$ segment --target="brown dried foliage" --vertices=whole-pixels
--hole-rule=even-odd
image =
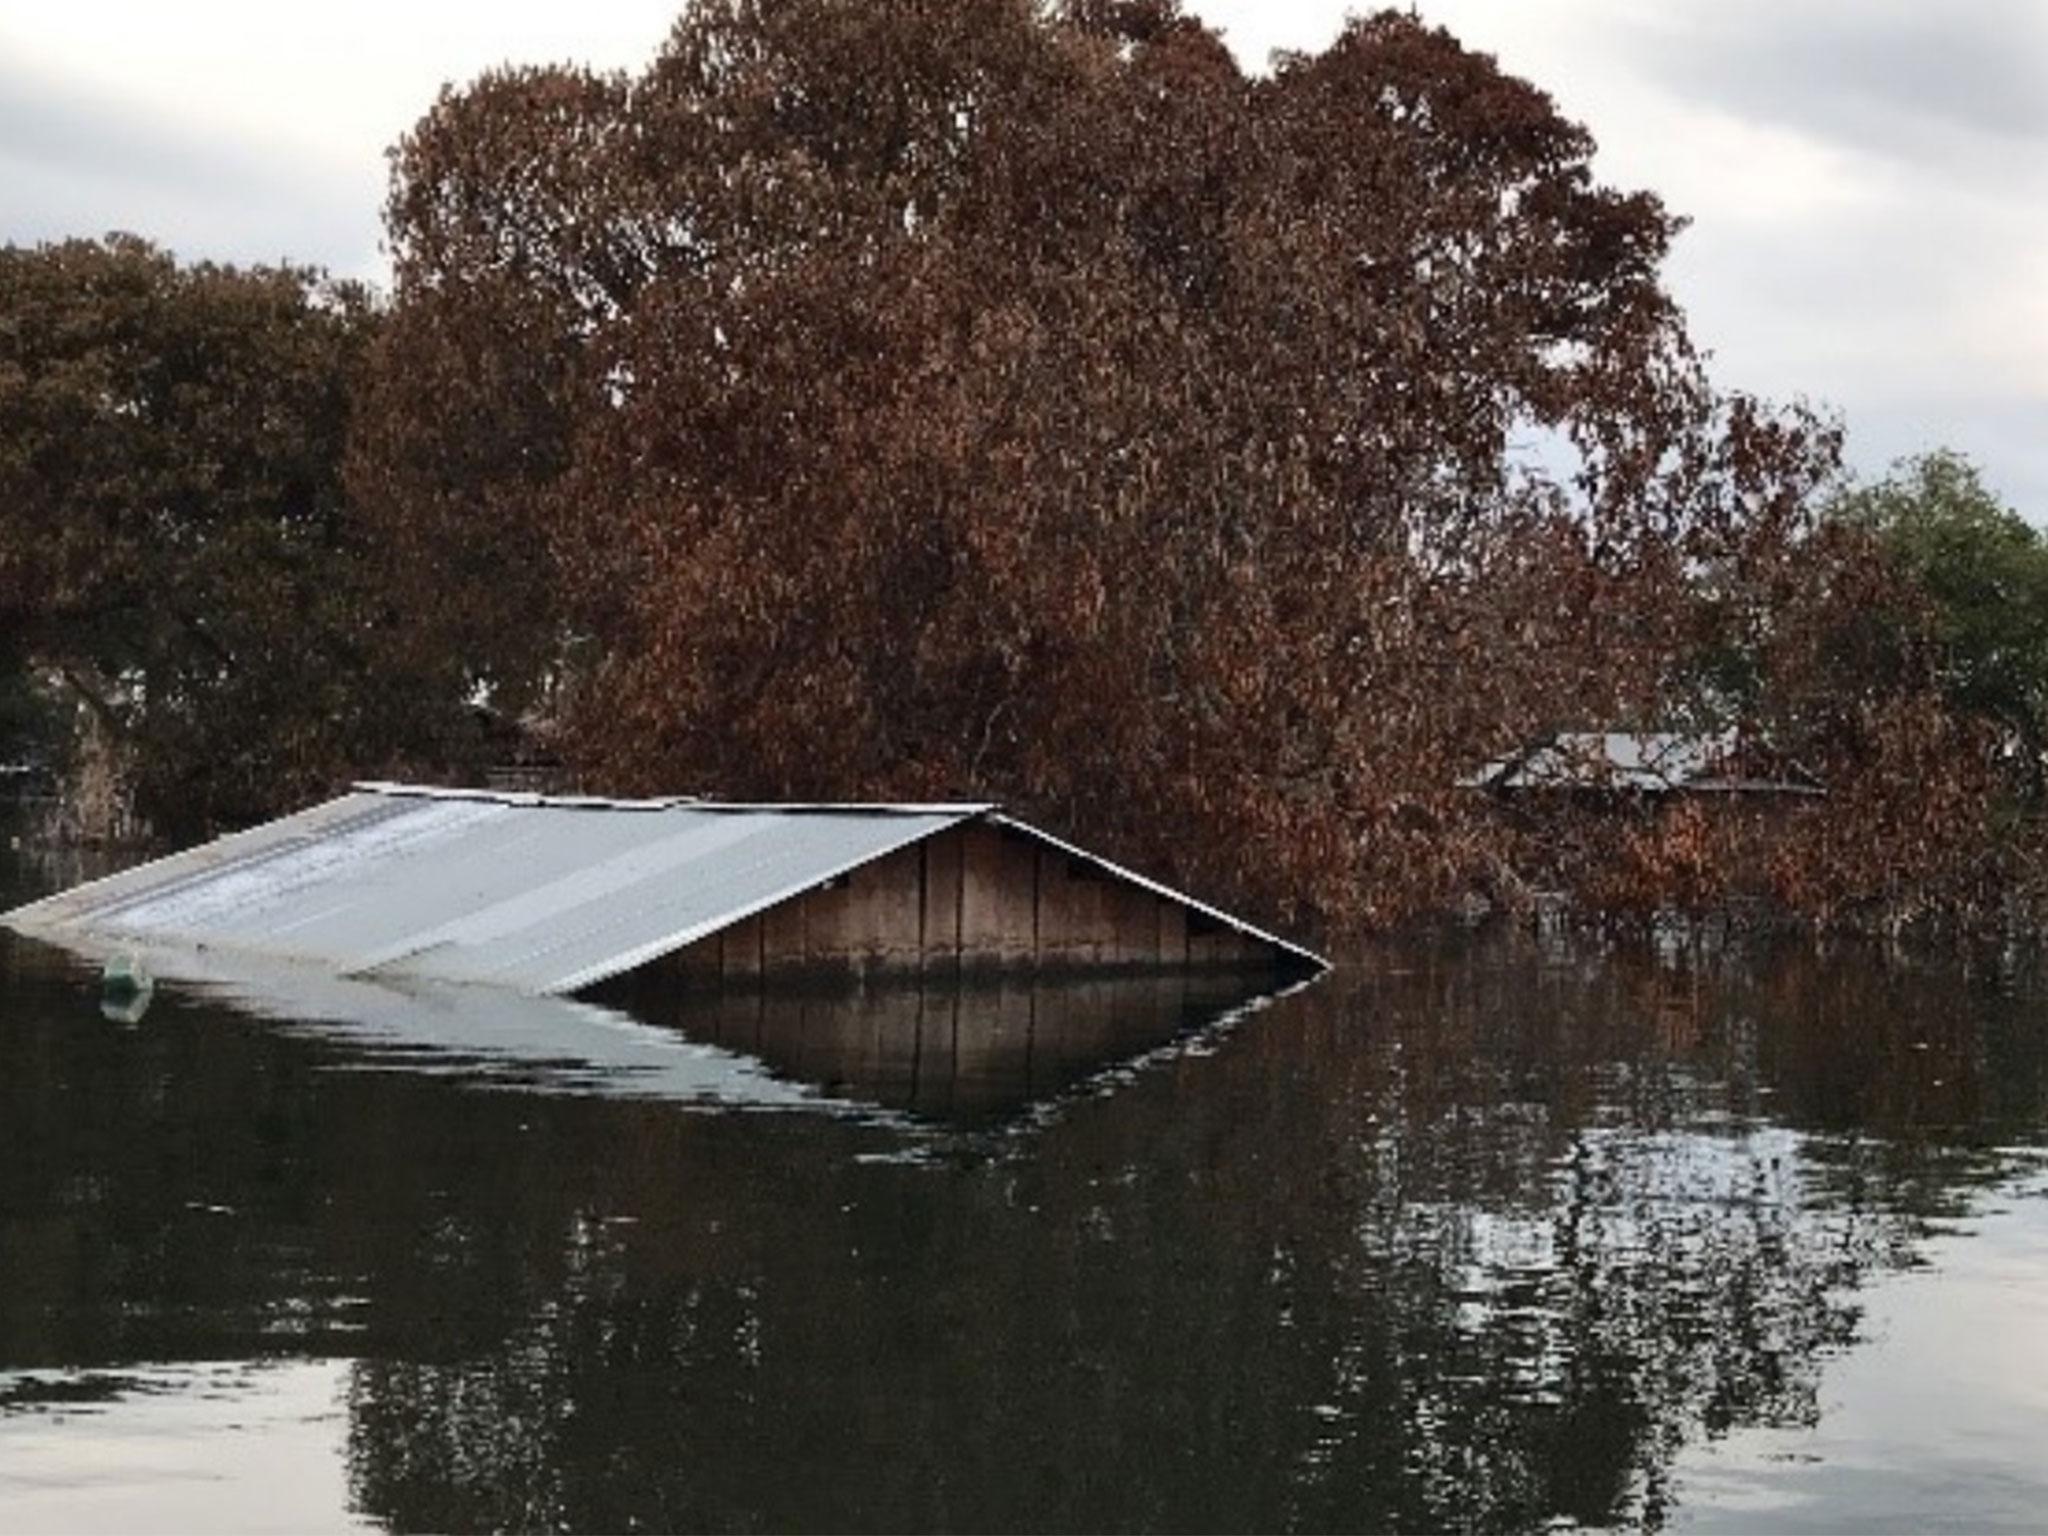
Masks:
[[[508,69],[443,97],[397,150],[389,216],[399,284],[358,419],[350,482],[412,595],[425,649],[454,658],[515,702],[545,697],[591,784],[767,797],[989,797],[1279,920],[1372,926],[1556,872],[1615,909],[1771,895],[1815,916],[1981,898],[1982,754],[1935,698],[1912,601],[1865,542],[1811,521],[1836,450],[1825,424],[1711,396],[1658,270],[1679,225],[1652,196],[1599,185],[1589,137],[1536,89],[1407,15],[1380,13],[1257,79],[1169,1],[706,0],[638,77]],[[1550,729],[1738,719],[1811,761],[1836,792],[1796,817],[1564,815],[1517,827],[1456,782],[1479,762]],[[1556,481],[1524,449],[1569,444],[1577,472]]]

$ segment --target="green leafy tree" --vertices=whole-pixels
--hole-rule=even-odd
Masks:
[[[0,250],[0,628],[20,670],[55,681],[78,703],[89,731],[119,765],[143,817],[176,838],[298,802],[415,738],[432,701],[418,691],[384,604],[372,544],[358,536],[341,488],[352,376],[377,320],[366,293],[302,268],[187,266],[133,236]]]
[[[1950,450],[1936,450],[1902,463],[1884,480],[1844,495],[1833,509],[1836,517],[1874,533],[1892,560],[1909,575],[1932,607],[1934,631],[1940,645],[1939,680],[1954,709],[1995,723],[2007,744],[2029,800],[2040,800],[2043,789],[2043,750],[2048,747],[2048,538],[1994,494],[1970,460]]]

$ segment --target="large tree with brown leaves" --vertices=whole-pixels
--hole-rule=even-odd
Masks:
[[[1795,616],[1827,589],[1805,511],[1834,466],[1831,432],[1711,397],[1659,270],[1678,225],[1654,197],[1600,185],[1590,137],[1537,89],[1409,16],[1383,12],[1256,78],[1170,0],[704,0],[638,77],[507,69],[444,96],[397,149],[389,219],[398,285],[358,424],[351,485],[400,561],[430,639],[510,703],[550,693],[570,751],[596,782],[755,796],[985,796],[1014,801],[1150,866],[1225,888],[1273,913],[1381,920],[1447,898],[1499,859],[1498,832],[1456,781],[1480,759],[1544,729],[1767,705],[1724,684],[1731,656],[1755,684],[1805,643]]]

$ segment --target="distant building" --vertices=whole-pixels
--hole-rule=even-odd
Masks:
[[[1733,731],[1709,734],[1672,732],[1564,732],[1536,741],[1519,751],[1494,760],[1460,782],[1503,795],[1542,794],[1662,796],[1687,795],[1769,795],[1816,796],[1826,793],[1821,781],[1791,759]]]

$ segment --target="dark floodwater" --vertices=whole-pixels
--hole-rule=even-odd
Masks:
[[[607,1011],[342,990],[164,988],[139,1024],[103,1018],[92,971],[0,934],[0,1529],[1525,1529],[1544,1527],[2039,1529],[2048,1503],[2048,1175],[2048,1002],[2035,982],[1844,952],[1592,950],[1501,936],[1386,949],[1297,994],[1233,1018],[1234,997],[1180,993],[996,994],[822,1011],[639,1022]]]

